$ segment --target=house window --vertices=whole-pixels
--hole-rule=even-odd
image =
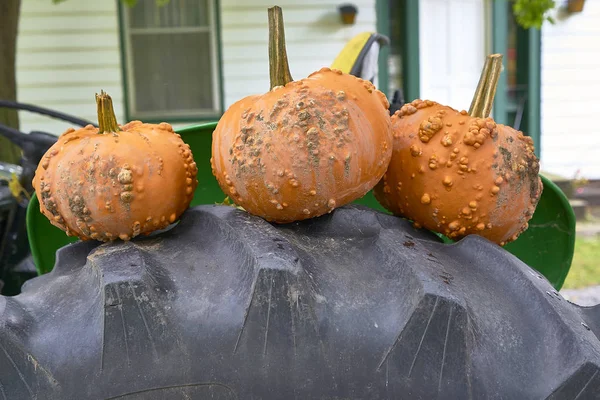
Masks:
[[[124,38],[124,60],[125,64],[128,119],[159,120],[174,121],[215,117],[221,114],[221,101],[219,63],[214,0],[183,0],[169,1],[165,6],[158,6],[156,0],[139,0],[134,7],[122,6],[121,21]]]

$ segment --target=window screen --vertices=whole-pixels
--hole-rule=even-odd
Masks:
[[[165,6],[158,6],[156,0],[139,0],[134,7],[123,6],[123,19],[125,39],[125,54],[127,77],[128,107],[131,118],[147,119],[158,118],[165,119],[181,117],[192,118],[218,114],[220,110],[219,81],[216,34],[213,2],[209,0],[170,0]]]

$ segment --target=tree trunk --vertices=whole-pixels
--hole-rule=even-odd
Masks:
[[[0,0],[0,99],[7,100],[16,101],[16,50],[18,27],[19,16],[21,0]],[[17,163],[20,157],[21,150],[5,138],[0,135],[0,161],[13,163]],[[15,110],[0,108],[0,123],[18,129],[19,125],[18,113]]]

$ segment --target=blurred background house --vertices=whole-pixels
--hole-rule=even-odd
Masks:
[[[293,77],[301,78],[321,67],[329,65],[348,40],[359,32],[377,30],[375,0],[360,0],[355,3],[359,13],[355,25],[343,25],[337,9],[339,2],[332,0],[274,1],[256,0],[172,0],[165,7],[156,7],[156,0],[141,0],[131,9],[118,0],[69,0],[56,5],[50,0],[29,0],[23,2],[18,42],[17,76],[19,100],[47,106],[94,120],[95,115],[94,94],[104,88],[113,98],[119,120],[139,119],[168,121],[180,126],[207,120],[216,120],[227,107],[244,96],[269,91],[267,8],[276,3],[283,8],[289,60]],[[21,115],[23,129],[48,128],[47,121]],[[67,126],[56,123],[53,127],[59,134]]]
[[[286,36],[292,76],[300,78],[319,68],[330,64],[349,39],[362,31],[377,31],[390,37],[392,44],[381,51],[377,84],[390,98],[396,89],[401,89],[407,102],[418,97],[432,99],[461,109],[468,108],[486,54],[496,51],[505,55],[505,70],[498,88],[493,115],[498,122],[513,125],[533,137],[545,172],[572,178],[577,172],[586,178],[600,179],[600,134],[594,132],[594,111],[599,103],[600,83],[596,73],[600,66],[596,53],[600,48],[596,35],[600,34],[600,1],[587,1],[582,13],[570,14],[562,10],[564,1],[558,0],[554,24],[545,23],[542,30],[525,30],[516,25],[509,0],[350,0],[358,11],[354,24],[343,25],[338,10],[344,0],[279,0],[286,22]],[[117,0],[69,0],[56,5],[49,0],[29,0],[22,3],[17,55],[18,101],[42,105],[94,121],[94,93],[102,89],[112,95],[119,120],[169,121],[178,127],[217,118],[228,106],[241,97],[268,90],[267,9],[274,2],[262,0],[171,0],[167,6],[157,8],[155,0],[141,0],[131,9]],[[21,130],[41,129],[61,134],[69,125],[21,112]]]

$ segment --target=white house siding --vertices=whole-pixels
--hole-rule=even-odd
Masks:
[[[542,30],[541,117],[541,166],[542,170],[572,178],[577,172],[589,179],[600,179],[600,126],[597,122],[600,108],[600,32],[600,0],[587,0],[582,13],[562,17],[558,15],[555,25],[545,24]]]
[[[460,110],[464,109],[468,110],[488,52],[487,9],[490,0],[420,0],[419,6],[420,70],[420,97],[424,99],[430,99]]]
[[[17,53],[17,84],[19,101],[46,107],[95,121],[94,94],[102,88],[112,96],[118,120],[124,121],[124,97],[121,73],[120,43],[117,6],[117,0],[71,0],[55,5],[51,0],[26,0],[22,4]],[[331,0],[282,0],[276,3],[282,7],[285,20],[287,48],[292,76],[299,79],[324,66],[330,65],[343,46],[357,33],[376,30],[375,0],[360,0],[352,2],[359,8],[355,26],[346,26],[341,23],[337,8],[340,2]],[[272,1],[220,0],[220,9],[223,81],[226,107],[242,97],[267,91],[269,87],[267,8],[273,5]],[[20,112],[22,131],[39,129],[59,134],[72,125],[26,112]],[[193,123],[185,123],[174,126],[187,126]]]
[[[358,33],[365,31],[376,31],[376,19],[375,0],[356,0],[352,2],[358,9],[355,26],[342,25],[337,8],[342,2],[336,0],[280,0],[276,2],[282,8],[285,24],[285,33],[290,70],[293,79],[299,79],[324,66],[329,66],[348,40]],[[222,47],[224,68],[223,72],[226,107],[243,97],[253,94],[262,93],[269,90],[267,8],[272,6],[275,2],[268,0],[221,0]]]
[[[46,107],[94,121],[96,120],[94,94],[102,89],[109,93],[113,99],[117,118],[123,122],[123,87],[121,77],[119,32],[116,1],[102,0],[69,0],[56,5],[50,0],[27,0],[22,2],[17,46],[17,88],[19,101]],[[21,129],[26,132],[37,129],[59,134],[72,125],[28,112],[20,112]]]

